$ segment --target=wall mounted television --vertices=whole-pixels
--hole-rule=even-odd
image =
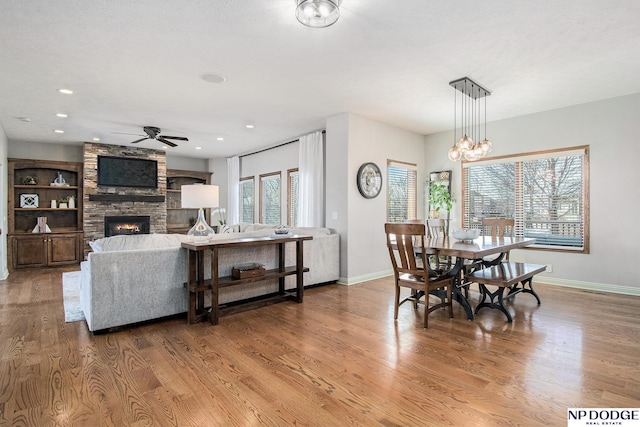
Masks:
[[[97,180],[99,186],[138,187],[153,188],[157,188],[157,161],[148,159],[104,156],[98,156],[97,163]]]

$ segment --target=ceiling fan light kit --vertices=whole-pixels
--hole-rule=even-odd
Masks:
[[[184,137],[175,136],[161,135],[161,129],[157,127],[153,126],[145,126],[143,129],[148,136],[131,142],[134,144],[144,141],[148,139],[154,139],[167,145],[171,147],[175,147],[178,145],[168,139],[172,139],[182,141],[188,141],[188,138]]]
[[[296,0],[297,5],[295,13],[299,22],[306,26],[314,28],[323,28],[333,25],[339,19],[340,13],[339,7],[341,3],[341,0]]]

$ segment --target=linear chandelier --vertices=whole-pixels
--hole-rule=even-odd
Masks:
[[[296,0],[297,5],[295,14],[299,22],[306,26],[316,28],[323,28],[334,24],[339,19],[340,13],[339,7],[342,0]]]
[[[454,88],[454,143],[453,147],[449,149],[448,156],[451,161],[457,161],[463,158],[469,161],[474,161],[484,157],[491,151],[492,145],[486,135],[486,99],[491,93],[475,82],[467,77],[465,77],[450,82],[449,84]],[[484,97],[484,120],[481,124],[482,105],[481,101]],[[480,134],[483,123],[484,127],[484,140],[473,143],[480,140]],[[459,109],[457,104],[458,92],[462,94]],[[458,117],[460,117],[460,139],[458,139]]]

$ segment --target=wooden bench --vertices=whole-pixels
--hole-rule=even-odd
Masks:
[[[546,270],[546,265],[541,265],[516,262],[505,262],[485,269],[477,270],[472,273],[467,275],[466,278],[469,282],[478,282],[481,294],[481,300],[475,309],[475,315],[483,307],[495,308],[501,311],[506,315],[508,322],[512,322],[512,316],[503,304],[505,300],[512,297],[521,292],[533,294],[539,304],[541,303],[540,299],[532,287],[532,280],[534,275]],[[495,293],[487,290],[487,285],[499,286]],[[508,294],[504,296],[504,289],[508,289]]]

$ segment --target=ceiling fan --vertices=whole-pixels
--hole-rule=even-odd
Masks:
[[[143,129],[148,136],[131,142],[134,143],[138,143],[143,141],[147,139],[154,139],[172,147],[176,147],[178,145],[168,139],[172,139],[182,141],[188,141],[188,138],[184,137],[175,136],[161,135],[161,129],[157,127],[151,126],[144,126]]]

